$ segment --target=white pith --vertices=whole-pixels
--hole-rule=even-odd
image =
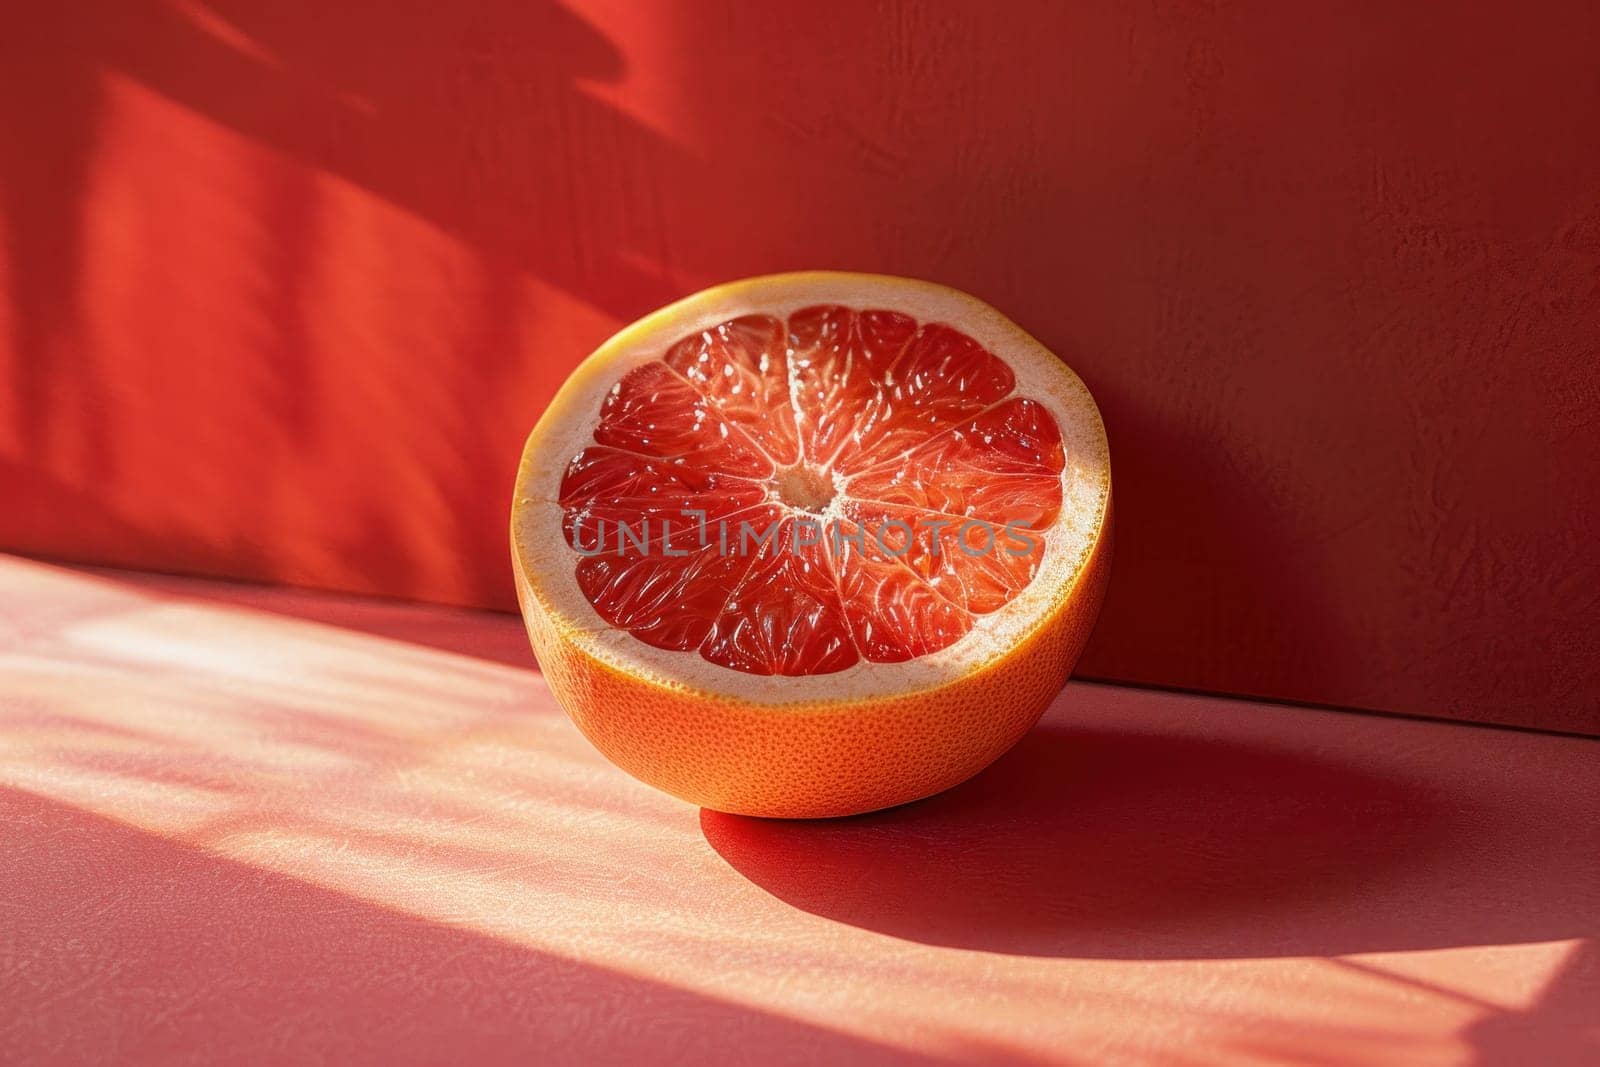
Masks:
[[[1052,353],[983,301],[937,285],[903,279],[849,274],[807,273],[743,281],[709,290],[643,318],[608,341],[575,372],[528,439],[519,476],[513,536],[519,564],[536,604],[588,655],[640,677],[741,701],[771,705],[893,696],[940,686],[976,671],[1022,640],[1062,604],[1099,536],[1109,496],[1109,456],[1100,416],[1083,382]],[[1060,517],[1046,532],[1038,573],[1014,599],[993,613],[975,616],[972,630],[939,652],[897,663],[858,662],[845,670],[819,675],[763,677],[710,663],[695,650],[672,651],[655,648],[604,621],[584,596],[575,579],[576,554],[563,537],[559,487],[569,461],[590,444],[605,393],[633,368],[661,357],[674,341],[744,314],[763,313],[787,319],[795,310],[821,304],[894,310],[912,316],[921,324],[942,322],[964,332],[1010,366],[1017,381],[1011,396],[1029,397],[1047,407],[1059,427],[1066,456]],[[821,513],[797,512],[824,521],[837,516],[843,491]],[[813,465],[827,470],[833,457],[805,457]]]

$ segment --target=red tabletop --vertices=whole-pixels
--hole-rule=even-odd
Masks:
[[[709,1062],[1578,1063],[1599,1061],[1600,742],[1555,736],[1074,683],[1020,747],[976,780],[935,799],[878,815],[821,823],[769,822],[702,812],[637,783],[596,755],[551,701],[514,617],[81,569],[0,557],[0,1063],[704,1063]]]

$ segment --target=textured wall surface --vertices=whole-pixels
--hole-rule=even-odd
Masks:
[[[1600,17],[1589,4],[1340,5],[1034,4],[683,4],[475,2],[348,5],[137,0],[38,7],[10,20],[0,62],[0,546],[32,553],[476,604],[512,603],[503,521],[521,439],[568,368],[617,325],[684,292],[738,275],[812,266],[928,276],[986,297],[1062,353],[1097,393],[1112,436],[1121,538],[1111,597],[1083,672],[1102,677],[1398,711],[1600,730],[1600,443]]]

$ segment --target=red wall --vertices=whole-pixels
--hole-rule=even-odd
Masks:
[[[512,604],[503,521],[521,439],[568,368],[618,324],[705,283],[782,268],[841,267],[928,276],[987,297],[1062,353],[1097,393],[1113,439],[1120,530],[1112,595],[1083,672],[1101,677],[1473,719],[1600,731],[1600,443],[1600,18],[1587,3],[1422,5],[919,4],[538,4],[520,0],[357,5],[139,2],[39,6],[8,21],[0,77],[0,545],[29,553],[499,606]]]

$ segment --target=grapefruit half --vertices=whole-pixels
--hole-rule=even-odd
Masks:
[[[605,756],[641,780],[711,810],[772,817],[829,817],[885,808],[937,793],[977,773],[1019,740],[1065,683],[1097,617],[1110,559],[1110,470],[1101,416],[1081,380],[1052,353],[981,300],[938,285],[893,277],[817,272],[761,277],[712,288],[647,316],[608,340],[573,372],[527,439],[511,513],[514,568],[523,617],[549,686],[578,727]]]

